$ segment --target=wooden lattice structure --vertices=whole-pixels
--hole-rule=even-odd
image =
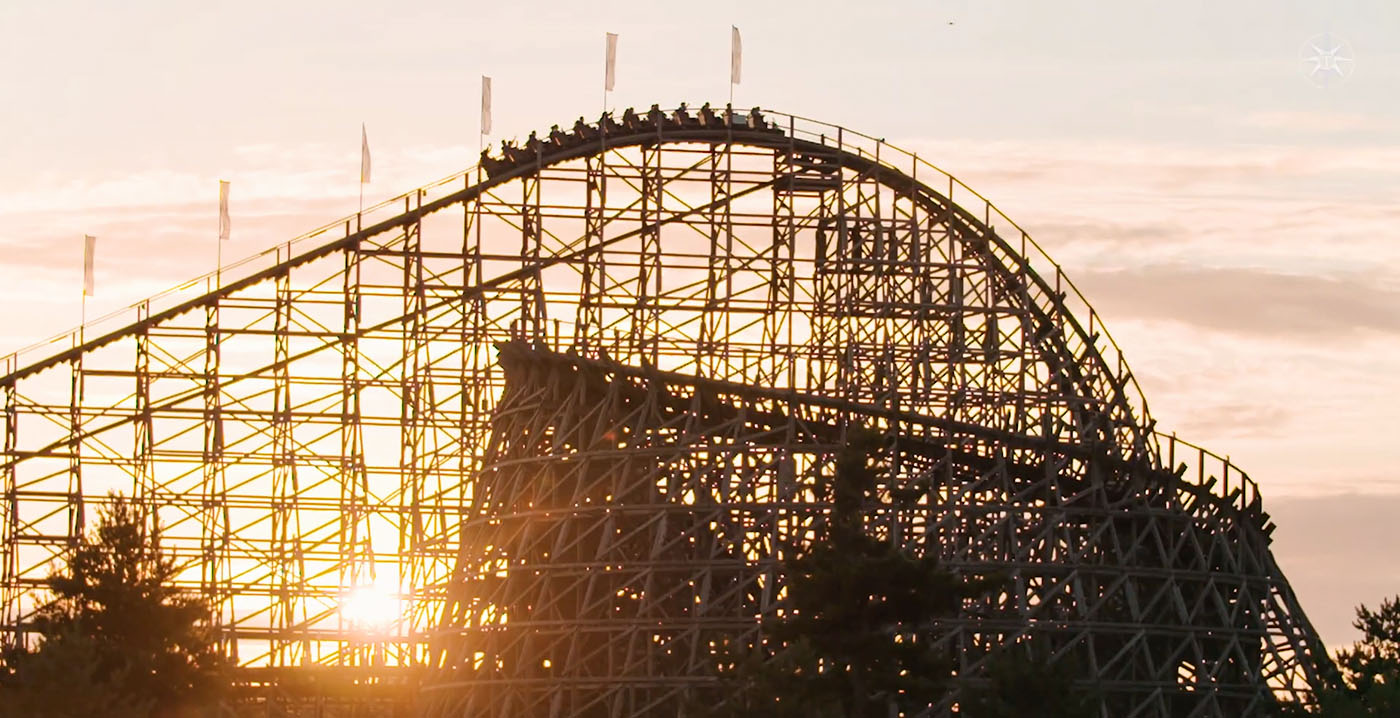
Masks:
[[[1323,651],[1272,557],[1257,487],[1226,460],[1157,432],[1131,373],[1096,312],[1028,235],[969,188],[912,155],[852,131],[777,113],[652,109],[509,144],[472,170],[407,194],[84,328],[54,344],[9,357],[0,380],[3,507],[0,616],[10,641],[22,640],[48,568],[72,544],[110,488],[133,494],[159,520],[188,587],[209,597],[231,654],[246,666],[400,668],[425,684],[421,706],[445,714],[666,714],[709,684],[705,648],[715,634],[751,630],[781,602],[780,547],[806,537],[825,510],[814,493],[849,425],[875,426],[889,437],[884,501],[869,521],[961,570],[1007,569],[1016,589],[948,626],[971,681],[993,646],[1027,636],[1089,656],[1113,715],[1250,715],[1277,693],[1304,697]],[[387,597],[384,621],[357,626],[342,608],[361,590]]]

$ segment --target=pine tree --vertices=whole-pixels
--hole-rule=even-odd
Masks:
[[[1074,655],[1065,656],[1055,662],[1031,640],[1001,647],[990,659],[985,672],[986,682],[965,688],[960,699],[960,715],[969,718],[1098,718],[1099,712],[1095,696],[1074,683],[1087,672]]]
[[[810,716],[814,718],[859,718],[916,713],[944,696],[953,668],[951,653],[934,646],[934,624],[939,618],[956,615],[965,599],[983,594],[994,581],[963,580],[940,566],[933,552],[916,553],[868,530],[866,518],[874,503],[878,473],[871,460],[882,439],[870,431],[852,430],[847,444],[838,454],[828,497],[833,507],[821,535],[783,566],[788,597],[783,616],[766,621],[758,645],[727,644],[718,649],[725,701],[699,712],[720,715]]]
[[[1338,652],[1337,661],[1347,684],[1368,707],[1376,711],[1375,715],[1400,715],[1400,595],[1383,601],[1376,612],[1363,605],[1357,608],[1357,618],[1352,625],[1362,631],[1363,638],[1352,647]]]
[[[1314,714],[1326,718],[1355,718],[1390,717],[1400,715],[1400,596],[1383,600],[1378,610],[1373,611],[1364,605],[1358,606],[1353,626],[1362,631],[1362,639],[1349,648],[1337,652],[1336,671],[1328,672],[1326,683],[1317,693],[1318,708]],[[1293,715],[1302,715],[1302,711],[1294,710]]]
[[[5,657],[5,670],[0,675],[0,715],[90,715],[86,705],[105,705],[99,714],[139,716],[185,715],[216,702],[223,683],[223,658],[207,627],[208,611],[201,599],[184,594],[172,586],[179,569],[160,551],[158,527],[147,530],[137,505],[123,497],[117,495],[101,513],[96,531],[73,548],[65,569],[50,576],[46,582],[54,600],[39,611],[32,625],[39,639],[33,650],[15,650]]]

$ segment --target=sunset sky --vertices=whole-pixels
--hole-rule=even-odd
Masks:
[[[1257,480],[1278,523],[1274,551],[1324,638],[1334,648],[1352,639],[1351,607],[1400,593],[1400,441],[1395,438],[1400,387],[1400,10],[1394,1],[1118,2],[931,0],[900,2],[416,2],[92,2],[8,0],[0,8],[0,354],[64,331],[79,322],[82,234],[98,235],[97,295],[89,300],[88,316],[103,314],[214,267],[217,179],[233,182],[234,230],[225,259],[248,255],[355,210],[361,122],[367,126],[375,164],[365,201],[374,202],[475,164],[480,74],[494,77],[495,142],[601,111],[604,32],[620,33],[615,108],[726,100],[730,24],[742,29],[746,61],[735,104],[758,105],[848,126],[917,152],[990,198],[1037,239],[1093,301],[1133,366],[1161,427],[1230,457]],[[1323,33],[1346,42],[1350,76],[1320,87],[1306,76],[1304,42]]]

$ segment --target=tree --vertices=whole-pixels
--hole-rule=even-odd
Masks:
[[[83,539],[69,555],[66,569],[50,576],[46,582],[55,599],[39,611],[32,625],[39,637],[33,650],[15,649],[6,656],[0,678],[1,715],[91,715],[84,705],[102,705],[102,715],[158,716],[186,714],[215,703],[223,683],[224,661],[207,627],[208,611],[202,600],[179,592],[171,583],[178,572],[173,559],[161,554],[158,527],[147,530],[137,505],[115,494],[100,516],[94,535]]]
[[[941,568],[933,551],[913,552],[890,537],[873,536],[867,527],[867,515],[874,506],[877,472],[870,459],[882,440],[876,433],[852,429],[847,445],[839,452],[827,498],[833,506],[820,536],[783,565],[788,596],[783,615],[764,622],[761,639],[754,645],[729,643],[718,649],[727,699],[719,706],[702,710],[713,715],[756,715],[858,718],[915,713],[942,698],[953,668],[951,652],[935,645],[934,623],[940,618],[956,615],[965,599],[983,594],[997,580],[964,580]]]
[[[1317,690],[1317,709],[1313,714],[1328,718],[1364,718],[1400,715],[1400,596],[1382,600],[1379,610],[1373,611],[1364,605],[1358,606],[1353,626],[1362,631],[1362,639],[1350,648],[1338,651],[1336,658],[1336,671],[1324,671],[1324,685]],[[1293,707],[1291,714],[1298,715],[1304,712]]]
[[[1347,684],[1367,706],[1377,711],[1376,715],[1395,715],[1400,712],[1400,623],[1400,596],[1382,600],[1380,609],[1373,612],[1364,605],[1357,607],[1357,618],[1352,625],[1363,632],[1363,638],[1350,649],[1340,651],[1336,658]]]
[[[1097,718],[1099,711],[1095,696],[1075,686],[1074,681],[1086,674],[1075,655],[1066,656],[1055,662],[1032,642],[1003,646],[988,662],[985,684],[965,688],[960,703],[960,715],[970,718]]]
[[[151,715],[155,703],[150,699],[133,695],[123,687],[132,676],[129,663],[103,651],[97,639],[71,628],[45,637],[36,652],[23,654],[12,654],[8,662],[17,669],[0,684],[0,716],[109,716],[113,718],[143,718]]]

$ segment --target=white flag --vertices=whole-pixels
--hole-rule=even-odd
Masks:
[[[615,84],[615,72],[616,54],[618,35],[610,32],[606,34],[605,87],[605,91],[613,91]]]
[[[96,237],[89,235],[84,235],[84,277],[83,292],[84,296],[93,296],[95,283],[94,261]]]
[[[731,41],[731,84],[735,85],[740,84],[741,78],[742,50],[740,31],[736,26],[732,26]]]
[[[370,182],[371,174],[371,159],[369,147],[367,139],[367,132],[362,122],[362,151],[360,181],[363,185]]]
[[[229,212],[229,198],[230,182],[221,180],[219,182],[219,240],[226,240],[230,238],[231,222]]]
[[[491,100],[491,78],[483,75],[481,86],[481,113],[480,134],[485,135],[490,134],[492,125],[491,114],[492,101]]]

